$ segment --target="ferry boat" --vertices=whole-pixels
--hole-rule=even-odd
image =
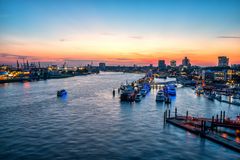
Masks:
[[[159,90],[156,96],[156,101],[161,102],[165,101],[165,97],[166,98],[164,94],[164,91],[163,90]]]
[[[122,101],[126,101],[133,102],[135,99],[135,92],[134,88],[130,85],[125,85],[120,87],[121,91],[120,100]]]
[[[60,97],[67,95],[67,91],[63,89],[58,91],[57,92],[57,96]]]
[[[142,95],[141,94],[137,94],[135,98],[135,102],[140,102],[142,97]]]

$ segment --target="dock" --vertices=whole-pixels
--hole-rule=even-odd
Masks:
[[[208,118],[199,118],[188,116],[188,112],[187,110],[186,116],[178,116],[177,113],[177,109],[175,109],[175,115],[174,117],[170,117],[170,110],[164,112],[164,123],[166,122],[195,134],[214,142],[240,153],[240,125],[239,121],[232,120],[226,119],[228,118],[223,117],[223,112],[224,114],[226,113],[221,111],[221,115],[218,119],[218,114],[216,117]]]

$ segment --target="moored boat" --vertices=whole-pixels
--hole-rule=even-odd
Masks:
[[[126,101],[133,102],[135,99],[135,92],[134,88],[130,85],[124,85],[122,86],[121,87],[121,91],[120,100],[122,101]]]
[[[165,94],[171,95],[174,96],[176,95],[176,86],[171,84],[170,84],[166,86],[165,85],[164,90]]]
[[[147,92],[145,89],[141,89],[140,92],[142,96],[146,96]]]
[[[200,86],[196,87],[196,91],[195,89],[196,94],[198,94],[199,95],[204,93],[204,91],[202,87]]]
[[[135,102],[140,102],[142,97],[142,95],[141,94],[137,94],[135,98]]]
[[[166,98],[164,94],[164,91],[163,90],[159,90],[156,96],[156,100],[157,102],[161,102],[165,101],[165,97]]]

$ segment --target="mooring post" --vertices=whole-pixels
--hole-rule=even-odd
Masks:
[[[113,97],[115,97],[115,89],[113,89]]]
[[[222,123],[222,110],[220,113],[220,123]]]
[[[205,135],[206,127],[206,121],[204,121],[203,124],[204,124],[203,129]]]
[[[165,110],[165,122],[166,124],[167,116],[167,110]]]
[[[216,116],[216,121],[218,124],[218,113]]]
[[[164,113],[164,124],[165,122],[165,118],[166,120],[165,114],[165,110]]]
[[[175,109],[175,118],[177,118],[177,106]]]
[[[223,111],[223,124],[225,121],[225,111]]]
[[[188,118],[188,111],[186,111],[186,121]]]
[[[170,110],[169,108],[168,117],[169,119],[170,117]]]
[[[201,134],[203,131],[203,120],[201,120]]]
[[[212,116],[212,118],[211,129],[213,132],[213,126],[214,120],[214,116]]]

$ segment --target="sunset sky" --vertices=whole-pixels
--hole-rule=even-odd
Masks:
[[[20,61],[24,58],[32,62],[35,61],[59,63],[65,62],[81,64],[93,62],[97,64],[99,62],[105,62],[112,65],[131,65],[135,64],[142,65],[157,64],[158,59],[165,59],[168,64],[171,59],[177,60],[178,65],[185,56],[190,58],[192,64],[205,66],[217,64],[217,56],[222,55],[229,56],[231,64],[240,63],[240,0],[149,0],[52,0],[0,0],[0,63],[15,63],[18,58]]]

